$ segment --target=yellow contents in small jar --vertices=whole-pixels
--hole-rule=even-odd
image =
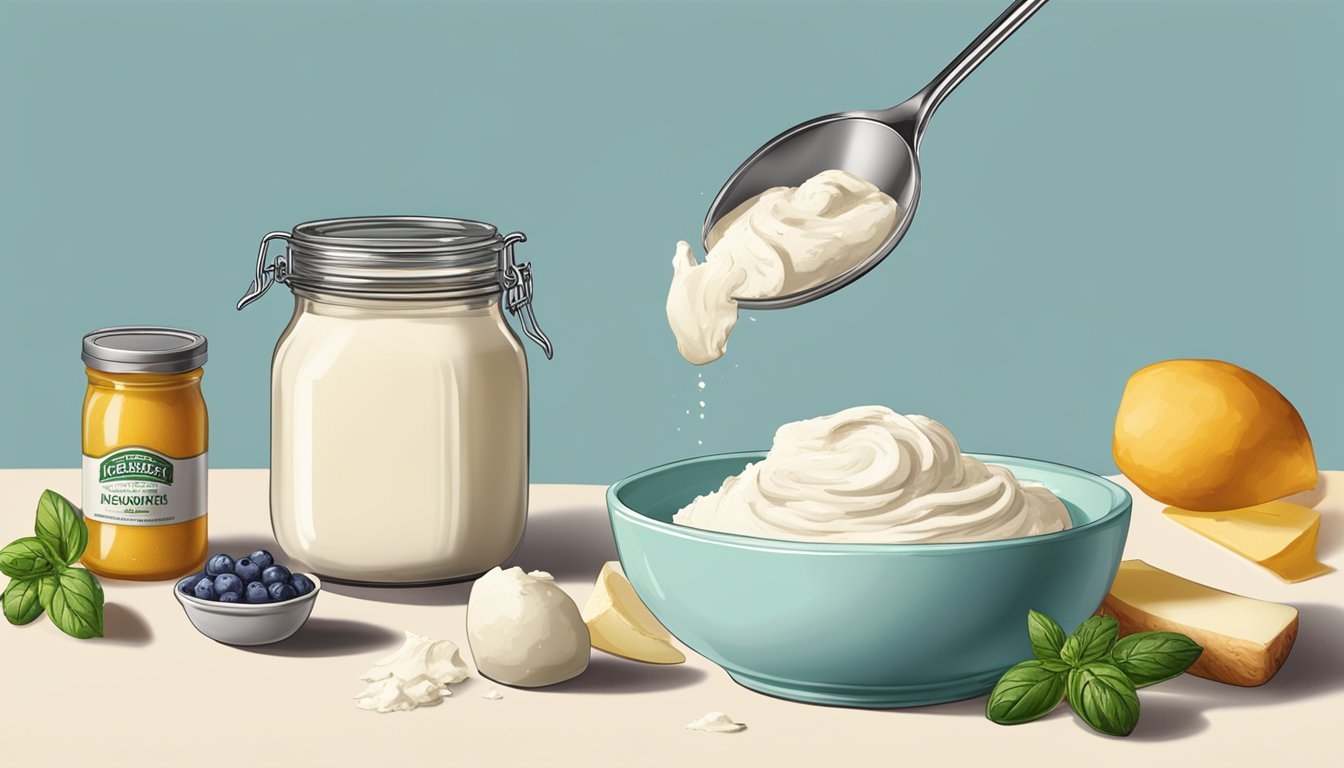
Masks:
[[[83,357],[88,378],[83,415],[83,510],[90,536],[82,561],[88,569],[104,577],[153,581],[178,577],[199,568],[207,555],[206,486],[209,419],[200,386],[207,342],[202,335],[179,329],[152,327],[121,327],[98,330],[85,336]]]

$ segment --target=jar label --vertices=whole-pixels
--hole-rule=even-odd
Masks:
[[[130,447],[116,450],[101,458],[83,456],[83,513],[87,518],[107,523],[135,526],[157,526],[177,524],[203,516],[206,512],[207,453],[187,459],[174,459],[143,447]]]

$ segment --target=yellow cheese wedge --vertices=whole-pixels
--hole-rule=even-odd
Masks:
[[[1319,562],[1316,557],[1320,517],[1316,510],[1285,501],[1274,501],[1251,507],[1214,513],[1190,512],[1170,507],[1163,511],[1168,518],[1262,566],[1288,582],[1298,582],[1331,572],[1332,568]]]
[[[1188,671],[1194,675],[1219,682],[1242,686],[1259,686],[1274,676],[1290,652],[1298,632],[1298,611],[1291,606],[1257,600],[1225,592],[1188,580],[1154,567],[1140,560],[1122,561],[1111,589],[1098,613],[1115,617],[1119,621],[1121,635],[1152,631],[1169,631],[1184,634],[1205,648],[1200,657]]]
[[[641,601],[620,569],[619,562],[606,562],[599,575],[592,594],[581,614],[589,629],[592,647],[611,654],[637,661],[659,664],[677,664],[685,661],[685,655],[671,644],[671,636]]]

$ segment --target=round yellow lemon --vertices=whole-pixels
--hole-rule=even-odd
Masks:
[[[1148,366],[1131,375],[1121,399],[1114,430],[1113,453],[1118,468],[1146,494],[1165,504],[1193,511],[1222,511],[1251,506],[1315,487],[1318,476],[1311,439],[1296,408],[1279,392],[1256,374],[1230,363],[1214,360],[1170,360]]]

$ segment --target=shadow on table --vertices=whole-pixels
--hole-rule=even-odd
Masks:
[[[544,688],[534,689],[539,692],[551,692],[597,694],[622,694],[664,691],[691,686],[705,679],[708,675],[704,670],[684,665],[658,665],[633,662],[595,651],[585,672],[575,679]]]
[[[605,510],[594,507],[575,507],[550,512],[530,518],[522,542],[504,567],[520,566],[525,570],[542,570],[550,573],[559,581],[594,581],[604,562],[616,559],[616,552]],[[323,590],[357,599],[408,605],[466,605],[473,581],[420,587],[374,586],[341,584],[326,580]]]
[[[1299,604],[1300,632],[1292,652],[1277,675],[1262,687],[1246,688],[1226,685],[1186,675],[1140,692],[1141,710],[1140,722],[1129,740],[1159,742],[1185,738],[1207,730],[1210,725],[1208,713],[1221,708],[1270,707],[1285,702],[1306,700],[1344,690],[1344,655],[1340,651],[1340,644],[1344,639],[1344,609],[1329,604]],[[964,717],[984,718],[985,696],[946,704],[888,711]],[[1073,717],[1078,728],[1089,730],[1087,725],[1073,716],[1065,705],[1044,719]]]
[[[356,599],[404,605],[433,606],[461,606],[466,605],[472,582],[464,582],[427,586],[367,586],[337,583],[327,579],[323,584],[323,590]]]
[[[415,587],[393,586],[366,586],[340,583],[327,579],[323,579],[323,591],[363,600],[406,605],[465,605],[471,583],[460,583]],[[234,535],[212,538],[209,547],[211,553],[222,552],[237,556],[261,549],[269,550],[280,563],[287,564],[294,560],[270,537],[263,535]]]
[[[1344,656],[1340,652],[1340,644],[1344,637],[1344,609],[1328,604],[1299,604],[1300,620],[1299,635],[1289,656],[1277,675],[1262,687],[1246,688],[1223,685],[1191,676],[1184,676],[1153,689],[1154,694],[1160,693],[1189,698],[1206,710],[1221,708],[1268,706],[1285,702],[1306,700],[1344,690]]]
[[[260,549],[265,549],[271,552],[279,563],[287,565],[291,559],[270,536],[264,535],[247,534],[241,535],[212,536],[208,542],[208,555],[223,553],[236,557],[249,554]],[[100,576],[100,581],[107,587],[114,587],[118,589],[165,589],[175,583],[176,579],[148,581],[129,580]]]
[[[1135,741],[1167,741],[1188,737],[1205,730],[1209,724],[1202,703],[1189,697],[1162,693],[1157,689],[1147,689],[1141,695],[1141,716],[1139,724],[1129,739]],[[973,698],[945,704],[911,708],[885,710],[896,714],[913,713],[970,718],[984,720],[987,696]],[[1076,727],[1091,732],[1090,728],[1072,712],[1067,704],[1063,703],[1054,711],[1038,720],[1019,726],[1030,728],[1032,724],[1055,720],[1071,720]],[[1101,738],[1109,738],[1101,734],[1094,734]]]
[[[409,586],[369,586],[339,583],[328,579],[323,579],[323,591],[364,600],[406,605],[465,605],[471,583],[457,583],[417,587]],[[234,535],[211,538],[209,549],[211,553],[224,552],[235,556],[263,549],[270,551],[281,564],[289,564],[294,560],[268,535]]]
[[[594,582],[604,562],[617,559],[616,551],[605,507],[583,506],[552,511],[530,518],[521,544],[505,566],[517,565],[526,570],[542,570],[550,573],[559,581],[579,580],[589,582]]]
[[[139,613],[119,603],[107,603],[104,607],[104,634],[101,642],[114,645],[141,646],[148,644],[153,636],[152,630]]]
[[[359,654],[395,645],[403,639],[402,635],[386,628],[363,622],[349,620],[320,618],[311,618],[293,637],[281,642],[262,646],[238,646],[239,650],[268,655],[290,657],[327,657]]]
[[[1294,503],[1312,508],[1316,507],[1326,498],[1330,495],[1331,480],[1327,474],[1319,473],[1317,482],[1313,488],[1283,498],[1283,501]]]
[[[1218,697],[1222,706],[1257,706],[1312,698],[1344,690],[1344,655],[1340,651],[1344,636],[1344,609],[1332,604],[1296,604],[1300,614],[1299,634],[1291,653],[1278,674],[1266,684],[1257,688],[1237,689],[1192,678],[1181,678],[1181,682],[1194,681],[1207,686],[1216,686],[1219,693],[1227,693]]]

